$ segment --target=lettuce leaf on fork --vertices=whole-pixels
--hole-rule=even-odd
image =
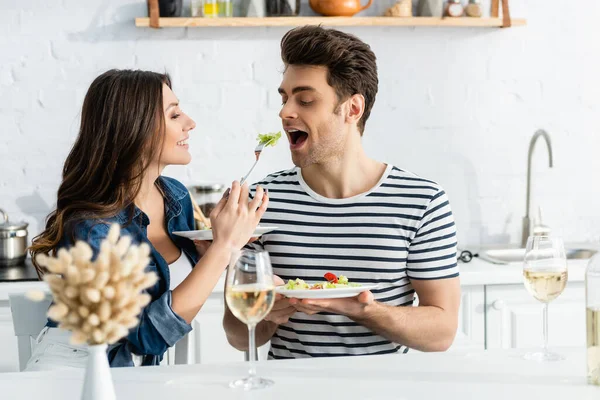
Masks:
[[[278,141],[281,137],[281,132],[279,131],[280,132],[272,133],[258,134],[257,140],[259,141],[259,144],[264,144],[265,148],[267,146],[275,146]]]

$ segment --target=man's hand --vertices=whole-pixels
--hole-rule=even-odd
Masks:
[[[280,294],[276,294],[275,302],[271,311],[265,318],[266,321],[269,321],[277,325],[287,323],[290,317],[297,311],[294,305],[298,303],[298,299],[291,298],[286,298]],[[274,284],[277,286],[286,284],[279,276],[273,275]]]
[[[311,315],[320,312],[328,312],[347,316],[351,318],[356,318],[362,316],[366,307],[374,302],[374,295],[369,291],[363,291],[357,297],[345,298],[321,299],[306,299],[299,301],[295,299],[294,307],[299,311]]]

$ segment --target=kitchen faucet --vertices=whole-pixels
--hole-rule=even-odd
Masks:
[[[546,141],[549,159],[549,167],[553,168],[553,156],[551,142],[549,134],[544,129],[538,129],[530,140],[528,155],[527,178],[526,207],[525,217],[523,218],[522,247],[526,247],[527,240],[532,231],[531,227],[530,208],[531,173],[531,163],[533,150],[537,141],[540,136]]]

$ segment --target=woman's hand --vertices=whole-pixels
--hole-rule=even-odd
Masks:
[[[268,204],[268,196],[260,186],[256,190],[254,199],[249,202],[249,189],[246,183],[240,187],[239,181],[234,181],[227,197],[227,192],[210,214],[211,225],[213,232],[213,243],[219,245],[240,249],[249,242],[255,229],[267,208]]]

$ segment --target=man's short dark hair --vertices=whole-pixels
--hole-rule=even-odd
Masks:
[[[343,101],[355,94],[362,94],[365,99],[364,113],[358,124],[359,131],[362,134],[374,103],[378,89],[378,81],[376,57],[369,45],[360,40],[356,36],[332,29],[326,29],[320,26],[309,25],[295,28],[285,34],[281,42],[281,56],[286,68],[290,65],[323,66],[328,70],[328,84],[334,88],[339,101]]]

